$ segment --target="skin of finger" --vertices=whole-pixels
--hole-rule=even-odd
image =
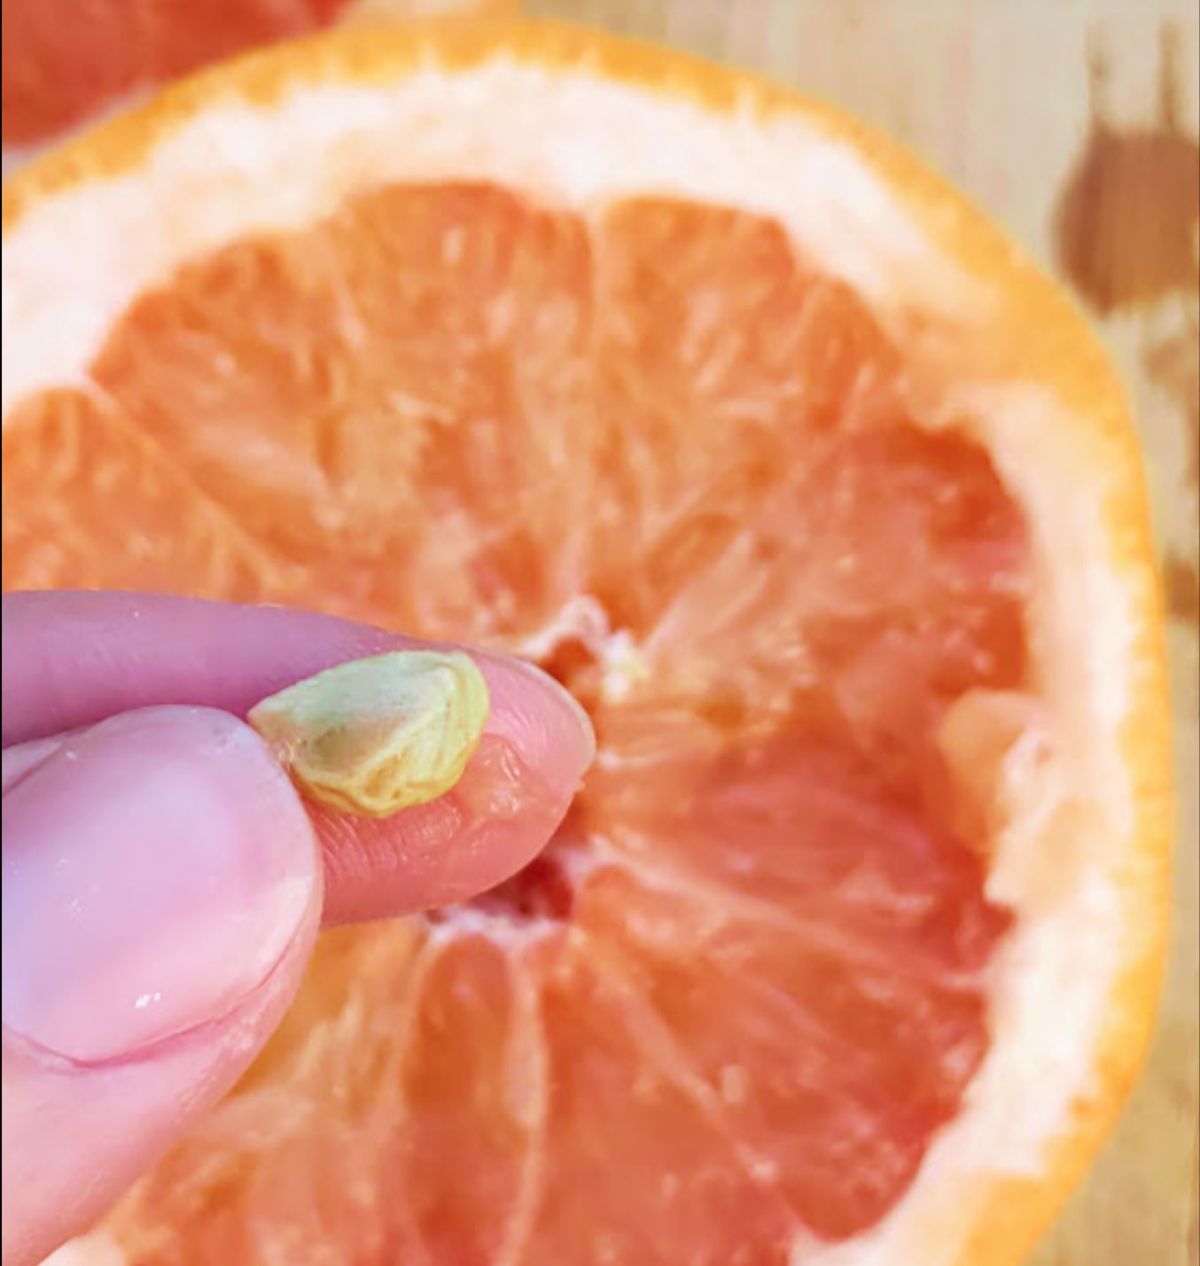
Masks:
[[[327,926],[416,911],[427,893],[438,893],[438,905],[462,901],[494,887],[526,863],[555,832],[570,805],[572,787],[552,787],[527,770],[514,777],[498,794],[517,803],[505,811],[480,811],[480,799],[497,797],[493,774],[479,764],[472,764],[454,790],[432,802],[402,811],[402,830],[391,820],[356,820],[318,806],[311,811],[325,852],[327,896],[324,920]],[[505,765],[513,763],[511,752],[505,753]],[[381,884],[380,875],[393,877]]]
[[[94,722],[121,710],[169,702],[214,706],[242,715],[263,697],[334,664],[390,650],[435,646],[323,615],[140,594],[51,592],[4,595],[4,743],[29,741]],[[591,738],[556,691],[549,698],[541,675],[505,657],[470,650],[489,685],[493,705],[480,749],[454,793],[377,823],[313,808],[326,865],[326,922],[333,923],[398,914],[456,901],[495,885],[519,869],[545,845],[566,812],[591,753]],[[511,759],[491,763],[492,795],[481,795],[483,754],[503,745]],[[517,807],[515,812],[491,813],[497,798]]]
[[[3,747],[57,734],[133,708],[171,703],[217,707],[240,716],[268,695],[340,662],[402,649],[447,648],[447,644],[421,640],[325,615],[274,607],[256,607],[158,595],[119,592],[49,591],[3,594],[1,624],[5,653],[0,672],[4,705],[2,721]],[[505,713],[511,700],[528,698],[528,680],[512,673],[508,658],[457,646],[473,655],[487,679],[493,698],[493,713]]]
[[[311,613],[124,592],[49,591],[4,594],[1,625],[6,653],[0,671],[4,703],[2,725],[4,747],[91,724],[116,713],[167,702],[217,707],[241,716],[267,695],[334,664],[391,650],[429,645],[369,627]]]
[[[168,1149],[181,1130],[221,1098],[239,1079],[280,1021],[299,984],[319,926],[319,891],[314,890],[314,901],[297,935],[269,977],[229,1015],[149,1047],[134,1057],[95,1064],[75,1063],[44,1051],[5,1030],[2,1049],[3,1121],[2,1156],[3,1266],[34,1266],[58,1245],[87,1228]]]

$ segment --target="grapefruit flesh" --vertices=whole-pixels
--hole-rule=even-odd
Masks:
[[[396,0],[8,0],[3,9],[2,71],[3,99],[2,139],[5,152],[39,146],[125,102],[129,96],[168,83],[202,67],[275,42],[303,37],[357,16],[404,18],[439,10],[500,8],[507,0]]]
[[[395,185],[356,196],[310,229],[236,241],[143,296],[112,329],[85,382],[27,397],[4,426],[4,559],[7,587],[143,587],[227,599],[297,603],[430,637],[495,643],[540,658],[591,711],[600,758],[554,843],[530,869],[469,906],[328,939],[293,1018],[244,1087],[140,1189],[119,1219],[140,1262],[322,1260],[430,1263],[780,1264],[875,1226],[900,1200],[989,1047],[986,969],[1011,917],[984,895],[988,838],[944,738],[952,709],[1027,688],[1028,541],[1024,520],[981,445],[954,428],[920,426],[907,397],[903,361],[858,297],[802,256],[772,220],[680,200],[629,198],[586,218],[483,184]]]
[[[332,22],[349,0],[208,0],[184,5],[175,0],[59,0],[10,0],[3,10],[3,145],[37,143],[94,113],[132,89],[165,82],[199,66],[268,41],[309,33]]]

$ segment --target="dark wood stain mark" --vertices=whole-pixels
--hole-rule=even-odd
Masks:
[[[1142,367],[1147,377],[1170,399],[1185,429],[1186,465],[1181,473],[1188,486],[1200,487],[1200,334],[1191,299],[1200,289],[1200,146],[1184,118],[1184,95],[1180,78],[1180,33],[1172,23],[1161,26],[1157,120],[1151,125],[1122,130],[1111,121],[1107,97],[1110,69],[1107,55],[1094,38],[1088,56],[1091,108],[1091,125],[1081,153],[1057,204],[1054,240],[1061,269],[1089,305],[1102,316],[1145,307],[1179,296],[1183,321],[1142,350]],[[1167,551],[1163,572],[1167,607],[1173,618],[1200,628],[1200,573],[1190,549]]]
[[[1179,32],[1173,25],[1163,24],[1159,82],[1159,119],[1154,126],[1119,131],[1107,118],[1106,95],[1109,67],[1105,53],[1094,43],[1089,55],[1092,113],[1091,129],[1080,157],[1059,200],[1055,227],[1057,252],[1062,269],[1089,304],[1102,314],[1150,303],[1177,292],[1195,290],[1200,283],[1197,235],[1200,230],[1200,144],[1184,130],[1179,63]]]
[[[1164,562],[1163,577],[1167,611],[1170,616],[1194,626],[1200,628],[1200,574],[1195,565],[1175,552],[1169,552]]]

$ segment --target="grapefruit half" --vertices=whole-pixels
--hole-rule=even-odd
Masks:
[[[328,936],[291,1019],[245,1084],[116,1211],[108,1229],[130,1262],[414,1263],[423,1266],[991,1266],[1018,1261],[1088,1162],[1134,1076],[1149,1030],[1163,947],[1169,805],[1167,715],[1158,600],[1137,445],[1113,371],[1069,302],[980,215],[906,153],[821,103],[679,55],[559,26],[436,23],[386,34],[345,29],[209,71],[22,171],[4,190],[4,566],[6,587],[124,587],[300,605],[433,638],[490,643],[538,659],[590,710],[599,738],[597,765],[552,846],[526,871],[470,906]]]
[[[402,18],[449,12],[502,13],[515,9],[514,0],[8,0],[3,9],[2,69],[4,162],[7,170],[65,133],[199,67],[270,42],[305,35],[340,22]]]

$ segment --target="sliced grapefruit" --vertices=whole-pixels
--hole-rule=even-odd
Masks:
[[[435,24],[384,37],[345,30],[206,73],[26,170],[5,190],[4,564],[7,587],[132,587],[302,605],[423,635],[491,643],[533,656],[568,684],[596,722],[598,763],[554,843],[532,867],[470,906],[327,938],[295,1013],[245,1085],[117,1211],[108,1229],[133,1262],[330,1262],[521,1266],[929,1266],[1017,1262],[1083,1169],[1130,1084],[1149,1030],[1162,950],[1169,787],[1159,612],[1136,444],[1112,370],[1068,302],[981,217],[907,155],[822,104],[680,56],[556,27]]]
[[[3,8],[3,144],[6,165],[18,163],[34,149],[147,91],[221,58],[275,41],[305,35],[340,22],[416,16],[440,12],[503,12],[516,7],[510,0],[7,0]]]

